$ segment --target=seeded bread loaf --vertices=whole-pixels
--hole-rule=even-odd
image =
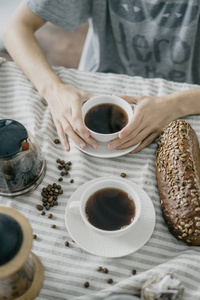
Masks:
[[[158,140],[158,146],[156,156],[156,172],[157,182],[163,215],[167,225],[170,231],[177,239],[185,242],[189,245],[200,245],[200,156],[199,145],[196,133],[188,122],[182,120],[178,120],[170,123],[162,132]]]

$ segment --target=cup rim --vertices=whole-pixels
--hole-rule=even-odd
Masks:
[[[122,235],[126,233],[134,227],[134,226],[137,222],[141,214],[141,201],[139,196],[135,189],[127,183],[122,180],[105,178],[99,182],[97,182],[93,183],[90,187],[88,187],[82,195],[80,201],[80,214],[83,220],[86,224],[88,226],[93,230],[104,235],[109,236],[117,236]],[[124,227],[116,230],[106,230],[96,227],[89,222],[86,216],[85,211],[85,206],[90,196],[97,191],[109,187],[113,188],[112,184],[115,184],[119,186],[114,186],[114,188],[117,188],[126,192],[127,192],[129,196],[131,194],[131,198],[134,202],[136,208],[136,212],[134,218],[131,223]]]
[[[87,101],[83,103],[82,108],[82,116],[83,122],[87,129],[92,133],[97,136],[102,137],[104,136],[109,137],[117,136],[121,130],[113,133],[99,133],[88,128],[85,123],[85,116],[88,111],[93,107],[94,107],[99,104],[95,104],[91,106],[89,106],[85,113],[83,111],[86,106],[86,105],[90,105],[87,103],[91,103],[90,101],[102,99],[101,98],[105,101],[100,102],[103,104],[104,103],[109,103],[114,104],[116,104],[112,102],[112,100],[117,100],[122,102],[126,107],[126,108],[123,107],[118,104],[115,105],[117,105],[121,107],[127,114],[128,118],[128,121],[126,125],[125,126],[129,123],[133,114],[133,109],[132,111],[131,105],[122,98],[114,95],[107,95],[101,94],[103,95],[98,95],[91,98]],[[110,101],[108,100],[106,99],[110,99]]]

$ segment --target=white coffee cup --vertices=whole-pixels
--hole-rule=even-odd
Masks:
[[[139,196],[133,187],[127,183],[124,179],[110,179],[106,177],[104,179],[100,179],[99,181],[92,184],[88,187],[82,195],[80,199],[81,200],[73,201],[69,204],[69,209],[75,214],[79,215],[82,219],[85,224],[92,230],[100,234],[105,236],[114,237],[122,235],[127,233],[133,229],[139,218],[141,213],[141,202]],[[96,227],[89,222],[86,212],[86,205],[89,198],[96,192],[106,188],[112,188],[121,190],[128,194],[129,198],[134,202],[135,210],[135,215],[131,223],[119,229],[115,230],[106,230]]]
[[[129,123],[133,115],[133,110],[131,106],[128,102],[121,98],[113,95],[100,95],[92,98],[85,102],[82,107],[82,118],[85,123],[85,117],[89,110],[94,107],[101,104],[114,104],[118,106],[124,110],[127,115],[128,119],[128,123],[127,124]],[[105,134],[96,132],[88,128],[89,131],[91,136],[96,140],[102,142],[107,142],[107,143],[116,138],[119,136],[119,131],[114,133]]]

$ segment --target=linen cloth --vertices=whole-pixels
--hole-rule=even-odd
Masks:
[[[157,140],[138,153],[115,158],[99,158],[90,156],[77,149],[71,141],[71,149],[69,153],[64,150],[61,145],[55,145],[54,140],[58,136],[48,107],[31,83],[13,62],[7,62],[0,60],[0,118],[10,118],[21,122],[33,135],[43,151],[47,165],[46,173],[42,183],[32,192],[16,197],[0,197],[0,205],[17,209],[27,218],[37,239],[33,241],[32,251],[39,257],[44,267],[45,280],[37,300],[63,299],[72,300],[94,300],[103,299],[110,294],[121,293],[133,294],[139,296],[141,287],[146,280],[161,272],[168,272],[175,275],[185,286],[184,300],[195,299],[200,299],[200,254],[199,247],[191,247],[177,240],[170,234],[162,216],[159,196],[156,182],[155,167],[155,153],[157,146]],[[120,176],[121,172],[125,172],[128,180],[132,181],[145,190],[153,202],[156,213],[156,223],[154,231],[147,243],[140,249],[130,255],[119,258],[106,258],[95,256],[84,251],[74,243],[66,229],[64,215],[67,202],[75,190],[88,181],[98,177],[107,176]],[[62,67],[54,67],[55,72],[67,83],[95,94],[138,94],[163,96],[174,92],[199,88],[199,86],[195,85],[171,82],[161,79],[146,79],[139,77],[131,77],[123,75],[96,73],[88,73]],[[42,203],[41,190],[50,183],[57,182],[60,175],[56,161],[57,157],[72,162],[70,173],[61,183],[64,192],[59,198],[59,204],[48,211],[54,215],[52,219],[47,218],[48,210],[45,216],[41,216],[41,212],[36,209],[36,205]],[[200,115],[186,117],[200,139]],[[97,271],[98,266],[106,267],[109,271],[108,275]],[[84,281],[89,281],[89,288],[84,288]],[[108,278],[113,278],[113,284],[106,283]],[[70,243],[69,247],[64,246],[66,240]],[[131,274],[132,269],[136,269],[136,275]],[[55,229],[50,228],[52,224],[57,224]],[[74,183],[69,182],[73,177]]]

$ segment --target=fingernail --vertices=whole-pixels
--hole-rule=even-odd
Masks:
[[[66,146],[64,147],[65,151],[69,151],[69,146]]]
[[[92,143],[92,148],[95,149],[96,149],[98,145],[95,143],[93,145]]]
[[[84,143],[80,143],[80,148],[83,149],[85,148],[85,144]]]
[[[111,149],[113,149],[113,144],[108,144],[108,148]]]

